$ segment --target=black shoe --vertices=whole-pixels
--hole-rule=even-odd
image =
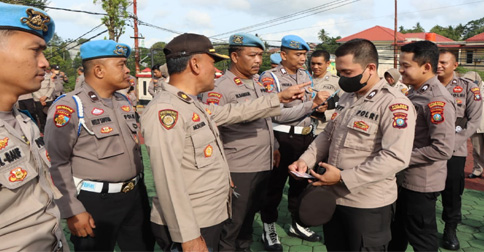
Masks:
[[[458,239],[456,235],[456,228],[452,227],[448,227],[446,226],[444,230],[443,239],[443,248],[447,249],[448,250],[457,250],[461,247],[460,246]]]
[[[263,227],[262,240],[264,244],[264,247],[266,251],[283,251],[283,248],[280,242],[278,235],[277,235],[275,223],[274,222],[272,223],[263,223]]]
[[[472,179],[477,178],[481,178],[482,177],[482,173],[481,175],[476,175],[472,173],[468,175],[468,178]]]
[[[294,236],[307,241],[314,242],[321,241],[322,237],[313,231],[308,228],[303,227],[296,222],[293,222],[293,223],[290,228],[288,233],[290,236]]]

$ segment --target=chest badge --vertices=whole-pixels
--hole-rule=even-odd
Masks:
[[[463,88],[459,86],[457,86],[453,88],[453,92],[456,93],[461,93],[463,90]]]
[[[10,171],[9,181],[12,182],[19,182],[24,180],[27,175],[27,171],[19,167],[16,168]]]
[[[367,130],[368,132],[369,126],[369,125],[363,121],[355,121],[353,127],[356,128],[360,129],[366,132]]]
[[[120,108],[125,112],[130,112],[131,110],[130,106],[126,105],[124,105]]]
[[[167,109],[165,110],[160,110],[159,113],[159,118],[160,122],[165,129],[169,130],[173,128],[176,124],[178,117],[178,112],[174,110]]]
[[[91,112],[91,114],[98,116],[96,115],[102,115],[104,112],[104,110],[99,108],[93,108]]]
[[[197,122],[201,121],[200,120],[200,116],[196,113],[194,112],[192,117],[192,121]]]
[[[0,139],[0,150],[4,149],[8,146],[8,142],[9,138],[8,137],[4,137],[6,138]]]
[[[204,153],[205,157],[211,157],[213,153],[213,148],[209,143],[209,146],[208,144],[204,150]]]
[[[108,126],[104,126],[106,127],[101,128],[101,133],[106,134],[107,134],[113,131],[113,128],[112,128]]]

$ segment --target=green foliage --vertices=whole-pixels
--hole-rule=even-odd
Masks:
[[[40,9],[45,10],[45,6],[49,5],[51,3],[47,0],[0,0],[0,2],[4,2],[6,3],[22,5],[35,7]]]
[[[94,5],[100,1],[102,5],[102,9],[106,11],[107,15],[102,18],[102,22],[108,29],[109,39],[118,42],[120,36],[124,33],[125,29],[126,21],[129,16],[127,10],[129,4],[129,0],[93,0]]]
[[[469,22],[465,25],[465,28],[462,35],[463,40],[465,40],[476,35],[481,33],[484,32],[484,17],[482,18],[477,20],[473,20]]]
[[[336,41],[342,38],[339,36],[337,37],[328,37],[328,38],[324,43],[317,45],[316,50],[325,50],[329,52],[330,54],[334,54],[334,53],[339,46],[340,44],[339,45]]]
[[[462,39],[463,32],[465,28],[466,27],[461,24],[458,25],[454,27],[450,25],[447,27],[443,27],[439,25],[434,26],[430,31],[431,32],[444,36],[453,40],[458,41]]]
[[[399,32],[400,32],[405,34],[406,33],[418,33],[425,32],[425,29],[421,26],[419,22],[417,22],[415,26],[414,25],[412,29],[406,29],[402,26],[399,27]]]

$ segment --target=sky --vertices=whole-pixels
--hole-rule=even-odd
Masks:
[[[329,36],[334,37],[338,36],[345,37],[377,25],[394,29],[394,0],[169,0],[138,0],[138,18],[142,21],[160,28],[155,28],[144,25],[139,25],[139,33],[144,39],[140,41],[140,46],[148,47],[159,41],[168,42],[179,33],[189,32],[202,34],[210,37],[213,42],[227,42],[230,35],[236,32],[246,32],[257,34],[271,45],[279,46],[282,37],[291,34],[297,35],[309,42],[319,43],[318,32],[323,28]],[[484,0],[398,0],[398,27],[412,28],[418,21],[427,32],[437,24],[443,26],[463,24],[484,17]],[[101,23],[101,16],[50,9],[46,9],[56,23],[56,32],[63,39],[76,39]],[[49,6],[70,9],[104,13],[100,4],[93,4],[93,0],[50,0]],[[127,27],[124,35],[120,38],[119,42],[134,45],[133,39],[134,31],[132,27]],[[83,37],[89,38],[103,31],[106,27],[102,26]],[[128,11],[133,14],[133,7],[129,6]],[[98,37],[100,39],[107,37],[106,33]]]

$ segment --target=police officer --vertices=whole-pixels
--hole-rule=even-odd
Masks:
[[[76,89],[80,87],[81,87],[81,86],[85,79],[84,76],[84,69],[82,66],[77,69],[77,75],[78,75],[76,79],[75,88]]]
[[[151,69],[153,73],[153,77],[150,82],[149,84],[148,91],[152,96],[153,97],[159,92],[161,91],[161,86],[163,82],[164,84],[165,79],[164,79],[160,70],[160,66],[161,67],[158,63],[151,68]]]
[[[439,56],[438,47],[431,41],[419,41],[402,46],[400,57],[400,71],[403,83],[412,86],[407,96],[416,108],[417,117],[414,142],[409,167],[398,174],[399,190],[396,211],[395,221],[392,225],[392,240],[389,245],[389,251],[405,251],[409,242],[415,251],[438,251],[438,244],[435,205],[439,192],[444,189],[447,172],[446,163],[453,153],[455,136],[455,108],[454,99],[436,77]]]
[[[395,202],[397,198],[397,187],[395,174],[406,167],[409,163],[414,133],[416,114],[409,100],[402,94],[388,85],[385,80],[378,77],[378,54],[375,45],[368,40],[354,39],[340,46],[336,51],[336,68],[340,74],[339,85],[345,92],[342,96],[327,126],[298,160],[289,166],[290,171],[306,172],[309,168],[316,179],[315,186],[328,186],[336,197],[336,208],[332,219],[323,226],[325,244],[328,251],[386,251],[391,237],[390,226]],[[322,176],[311,169],[317,162],[327,170]]]
[[[29,117],[19,112],[13,105],[21,94],[29,94],[40,88],[48,62],[43,53],[47,43],[52,37],[54,33],[54,22],[44,11],[34,8],[25,6],[0,3],[0,10],[2,14],[0,18],[0,86],[2,97],[0,101],[0,236],[0,251],[69,251],[62,229],[59,210],[53,200],[61,196],[53,184],[49,170],[50,165],[49,156],[44,146],[44,142],[36,125]]]
[[[473,168],[472,173],[468,175],[468,178],[473,179],[482,177],[482,175],[484,164],[484,123],[483,116],[481,113],[481,120],[477,129],[476,134],[472,135],[471,140],[473,147]],[[482,91],[482,80],[479,74],[473,71],[468,72],[462,77],[474,82]],[[484,114],[484,109],[482,109],[482,110]],[[484,102],[483,105],[484,107]]]
[[[52,71],[53,75],[52,78],[54,82],[55,86],[53,94],[54,98],[55,99],[64,93],[64,84],[68,82],[68,78],[65,74],[65,73],[60,71],[60,67],[57,65],[53,65],[52,67]]]
[[[44,128],[46,123],[46,114],[48,109],[52,103],[53,99],[53,93],[55,88],[55,84],[52,78],[53,74],[50,66],[48,66],[45,73],[44,80],[42,81],[40,89],[34,92],[33,93],[33,97],[35,104],[36,114],[39,121],[39,128],[41,132],[44,132]]]
[[[438,79],[445,87],[455,99],[456,107],[456,117],[455,140],[454,152],[451,159],[447,163],[447,176],[445,184],[445,188],[442,192],[442,205],[443,207],[442,218],[445,223],[443,239],[443,248],[451,250],[458,250],[460,246],[456,233],[457,224],[460,223],[462,218],[461,209],[462,204],[461,199],[463,193],[465,182],[465,176],[464,171],[467,153],[467,141],[476,131],[481,121],[482,107],[481,95],[479,87],[471,81],[467,79],[458,77],[454,72],[458,65],[455,54],[447,49],[441,49],[437,71]]]
[[[400,82],[400,78],[401,76],[398,70],[394,68],[391,68],[384,73],[384,77],[388,83],[389,84],[393,87],[394,87],[398,90],[404,94],[406,94],[408,90],[408,87],[404,84]]]
[[[121,250],[135,250],[140,251],[153,250],[154,242],[150,231],[149,214],[149,206],[146,189],[143,180],[143,167],[137,134],[138,128],[133,108],[126,97],[115,91],[129,86],[129,70],[126,66],[126,60],[131,51],[129,46],[109,40],[89,41],[81,46],[80,53],[85,73],[85,81],[81,87],[58,99],[49,111],[45,135],[47,149],[51,155],[53,180],[64,196],[57,201],[61,212],[61,217],[67,219],[68,228],[71,232],[71,239],[76,250],[113,251],[116,242]]]
[[[339,77],[327,71],[327,70],[331,63],[330,59],[330,55],[327,51],[323,50],[315,50],[311,55],[310,62],[310,66],[312,74],[312,78],[314,85],[314,90],[321,91],[326,91],[332,94],[341,89],[338,84]],[[330,108],[323,112],[322,111],[325,107],[321,106],[318,110],[313,113],[313,124],[314,128],[313,132],[316,136],[323,130],[334,111],[335,105],[342,93],[340,90],[339,93],[334,96],[333,101]],[[329,106],[326,104],[326,108]]]
[[[219,127],[225,153],[230,170],[230,174],[236,188],[235,190],[238,196],[232,199],[232,218],[224,226],[221,237],[220,250],[227,251],[243,251],[250,250],[253,230],[252,225],[255,213],[259,211],[261,203],[265,200],[266,188],[274,160],[277,154],[273,155],[274,151],[274,135],[272,129],[272,122],[269,117],[257,120]],[[245,33],[237,33],[229,37],[229,53],[231,61],[230,67],[221,78],[217,79],[214,90],[202,94],[203,103],[219,105],[243,103],[271,93],[255,77],[262,63],[262,57],[265,47],[263,42],[256,36]],[[291,114],[296,114],[296,118],[301,114],[308,114],[312,106],[294,111],[287,111],[288,108],[282,110],[278,120],[295,120]],[[314,108],[322,102],[319,98],[313,102]]]
[[[281,63],[282,59],[279,52],[278,53],[274,53],[270,55],[271,67],[271,68],[275,68],[276,67]]]
[[[275,223],[278,218],[278,213],[277,208],[282,198],[283,191],[288,175],[287,167],[299,157],[307,148],[313,139],[311,122],[311,118],[301,113],[299,118],[290,123],[280,124],[275,119],[273,127],[275,132],[275,136],[280,145],[279,150],[281,154],[281,159],[279,167],[273,169],[269,184],[268,195],[265,205],[261,211],[261,218],[263,222],[263,241],[266,249],[270,251],[274,247],[280,247],[280,243],[277,235]],[[301,38],[295,35],[287,35],[282,38],[281,49],[281,64],[276,67],[261,74],[260,79],[261,83],[270,91],[274,90],[278,92],[297,84],[311,82],[310,74],[302,68],[306,60],[306,53],[310,49],[307,43]],[[298,223],[297,209],[298,197],[307,185],[307,181],[297,181],[291,177],[289,179],[288,208],[291,213],[292,220],[292,224],[289,230],[289,234],[310,241],[317,241],[321,240],[321,236]],[[293,107],[305,103],[311,106],[313,97],[315,93],[311,88],[307,88],[305,96],[303,100],[296,100],[290,103],[284,105],[284,107]]]
[[[301,84],[283,92],[262,97],[250,102],[220,106],[212,104],[205,105],[197,101],[197,97],[200,93],[212,90],[214,86],[215,62],[229,57],[216,53],[209,39],[202,35],[185,33],[175,38],[166,45],[164,50],[171,82],[162,86],[162,90],[147,107],[141,118],[142,127],[145,140],[150,155],[157,195],[153,200],[152,218],[153,230],[158,243],[163,250],[206,251],[218,251],[220,236],[224,222],[228,219],[230,212],[230,178],[229,169],[217,126],[253,120],[264,117],[280,115],[280,100],[289,102],[295,97],[302,98]]]

